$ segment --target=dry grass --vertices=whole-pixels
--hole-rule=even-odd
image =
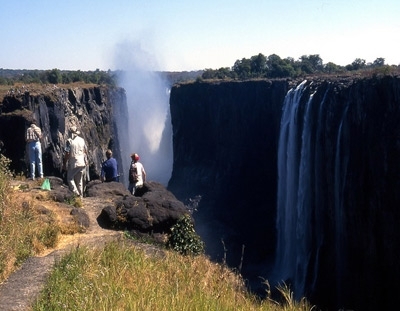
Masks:
[[[0,85],[0,101],[1,103],[7,93],[10,89],[11,87],[8,85]]]
[[[7,168],[7,159],[0,155],[0,283],[6,279],[13,272],[29,257],[33,255],[40,255],[54,249],[60,241],[60,237],[65,234],[74,234],[81,231],[81,227],[78,226],[70,214],[70,208],[61,206],[51,199],[48,192],[40,190],[32,191],[32,188],[40,188],[41,181],[37,180],[28,182],[21,180],[21,178],[13,179],[11,174]]]
[[[57,244],[59,237],[60,229],[55,219],[54,213],[42,209],[37,206],[34,199],[28,197],[21,204],[17,204],[15,197],[16,193],[12,193],[8,202],[2,212],[2,219],[0,225],[0,283],[4,280],[13,272],[29,257],[40,253],[49,248],[54,248]]]
[[[112,242],[108,244],[103,248],[94,249],[82,248],[75,249],[57,264],[40,298],[33,306],[33,310],[106,310],[110,311],[125,310],[156,311],[183,310],[241,310],[245,311],[258,310],[310,310],[310,307],[305,300],[297,304],[294,300],[281,304],[267,300],[262,301],[248,292],[245,287],[243,279],[225,266],[213,263],[206,256],[184,256],[172,251],[164,251],[163,257],[155,256],[150,256],[144,251],[130,244]],[[285,293],[284,298],[293,296],[289,293]]]

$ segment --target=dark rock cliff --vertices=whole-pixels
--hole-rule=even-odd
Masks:
[[[126,121],[116,124],[116,115],[127,116],[127,108],[125,91],[120,88],[97,87],[87,88],[60,88],[56,86],[48,86],[42,90],[30,90],[26,88],[5,97],[0,105],[0,140],[4,145],[2,153],[12,160],[11,169],[18,173],[27,174],[28,167],[27,162],[27,154],[25,148],[25,140],[26,120],[34,116],[42,130],[44,139],[42,141],[44,173],[47,176],[62,176],[62,160],[64,147],[69,134],[69,129],[72,125],[76,125],[83,135],[88,147],[91,179],[99,177],[102,162],[105,158],[105,152],[108,148],[113,150],[114,155],[121,166],[121,155],[125,156],[121,148],[118,132],[125,133],[127,132],[127,118],[118,118]],[[124,168],[120,167],[121,173]]]
[[[205,241],[212,257],[220,260],[226,254],[228,264],[238,268],[243,244],[245,245],[242,272],[254,287],[261,282],[259,276],[277,282],[285,281],[291,284],[297,298],[304,296],[325,309],[386,310],[397,304],[396,299],[399,288],[400,230],[398,224],[400,220],[400,78],[387,76],[355,79],[350,78],[308,81],[297,90],[287,94],[290,87],[288,82],[280,81],[227,82],[218,84],[197,83],[177,85],[172,88],[170,98],[174,154],[173,171],[168,188],[182,200],[189,200],[200,194],[201,198],[195,217],[198,230]]]
[[[276,183],[277,177],[277,147],[281,112],[283,100],[288,90],[288,84],[284,81],[258,81],[254,82],[229,82],[210,84],[204,83],[184,84],[172,87],[170,100],[173,135],[173,145],[174,155],[172,176],[168,188],[182,200],[195,199],[196,196],[202,196],[198,209],[194,214],[197,230],[205,241],[208,254],[214,259],[221,260],[226,255],[228,263],[233,267],[239,267],[241,258],[242,244],[245,248],[242,272],[246,273],[257,264],[263,264],[272,258],[275,246]],[[257,270],[255,278],[260,275]],[[228,249],[225,254],[224,245]]]

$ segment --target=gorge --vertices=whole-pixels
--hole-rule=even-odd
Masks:
[[[400,236],[399,222],[400,150],[400,77],[375,77],[365,78],[340,78],[316,79],[299,83],[288,81],[255,81],[247,82],[199,83],[177,86],[172,89],[170,98],[174,151],[173,171],[168,187],[182,199],[198,195],[202,198],[195,214],[198,231],[205,240],[210,257],[220,260],[226,255],[227,261],[233,267],[241,267],[242,274],[250,280],[255,291],[264,278],[272,284],[286,282],[293,289],[295,298],[300,299],[305,296],[320,307],[329,309],[384,310],[396,304],[400,271],[398,264],[400,249],[398,243]],[[243,266],[240,261],[244,244]]]
[[[262,280],[268,280],[273,287],[284,281],[292,287],[296,300],[304,297],[325,310],[351,309],[358,310],[385,310],[397,303],[400,250],[398,243],[400,236],[399,222],[400,184],[400,77],[395,76],[313,78],[304,81],[272,80],[179,83],[172,86],[169,99],[170,113],[165,122],[171,122],[173,160],[167,188],[186,204],[195,206],[196,230],[205,241],[207,254],[215,261],[223,262],[240,271],[253,291],[262,294],[266,290]],[[106,148],[113,148],[124,172],[125,156],[132,151],[125,147],[131,127],[125,90],[121,88],[96,87],[69,89],[55,88],[46,93],[23,92],[20,96],[6,96],[0,106],[0,139],[4,144],[3,154],[12,159],[13,171],[24,173],[24,119],[32,111],[39,121],[46,137],[44,147],[45,175],[61,176],[61,153],[70,126],[78,123],[89,143],[90,155],[90,178],[97,179]],[[164,132],[159,145],[169,144],[171,140]],[[157,166],[143,157],[145,167]]]

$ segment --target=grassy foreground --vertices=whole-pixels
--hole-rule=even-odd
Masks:
[[[226,267],[209,261],[206,256],[183,256],[173,251],[164,250],[161,255],[147,255],[145,251],[127,243],[112,242],[100,249],[77,248],[59,261],[56,265],[40,298],[33,306],[33,311],[46,310],[88,310],[121,311],[136,310],[140,311],[203,310],[242,310],[246,311],[255,310],[311,310],[310,306],[304,301],[297,303],[292,300],[290,292],[286,289],[282,289],[282,293],[286,300],[284,306],[269,300],[260,300],[246,291],[243,280],[236,274]]]

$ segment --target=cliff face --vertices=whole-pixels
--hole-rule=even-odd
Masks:
[[[178,85],[172,89],[170,99],[173,134],[174,166],[169,188],[182,199],[203,196],[195,216],[198,231],[206,241],[209,254],[220,260],[224,252],[221,238],[225,243],[228,264],[237,268],[241,255],[241,245],[245,245],[242,272],[246,278],[260,283],[259,275],[273,282],[285,281],[291,284],[297,298],[306,296],[314,303],[332,310],[345,307],[360,310],[387,309],[396,303],[396,294],[400,288],[396,281],[400,276],[399,260],[400,218],[400,105],[400,79],[396,77],[305,82],[289,92],[289,85],[285,81]]]
[[[122,164],[121,157],[121,148],[118,137],[118,131],[127,133],[127,120],[116,125],[114,115],[128,116],[127,111],[125,92],[121,87],[113,89],[105,87],[81,88],[67,89],[49,86],[45,89],[38,91],[25,89],[16,91],[12,94],[7,95],[0,106],[0,139],[4,145],[2,153],[12,160],[11,169],[17,172],[27,173],[28,169],[25,141],[26,120],[33,115],[38,121],[43,133],[42,149],[43,153],[44,175],[61,177],[63,151],[69,134],[69,128],[75,124],[81,132],[88,146],[91,179],[98,178],[101,168],[101,164],[105,157],[105,152],[108,148],[112,149],[117,160]],[[121,173],[124,168],[120,167]]]
[[[182,200],[192,199],[200,195],[201,199],[198,211],[194,213],[196,228],[206,243],[207,251],[213,259],[220,260],[224,257],[224,245],[228,250],[226,255],[228,263],[234,267],[239,267],[243,244],[245,248],[243,270],[245,274],[256,264],[264,263],[272,258],[275,246],[275,231],[277,163],[277,148],[281,110],[284,97],[289,88],[286,82],[260,82],[231,82],[216,84],[190,84],[175,86],[171,91],[170,103],[173,132],[173,171],[168,188]]]

